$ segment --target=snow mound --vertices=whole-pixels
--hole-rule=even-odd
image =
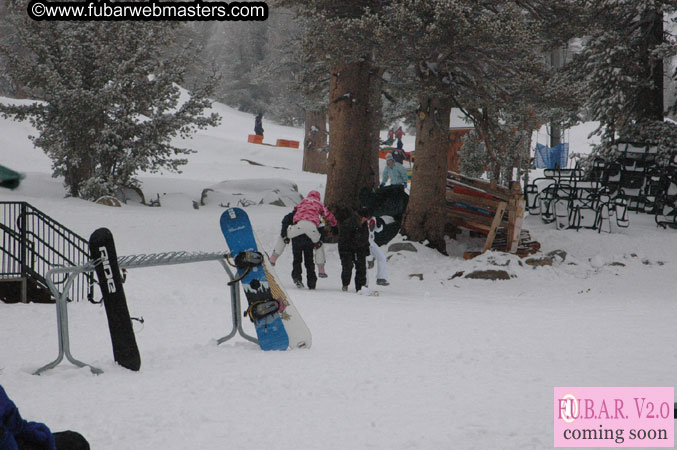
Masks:
[[[188,211],[186,210],[197,209],[197,201],[189,195],[182,193],[163,193],[162,195],[158,195],[157,199],[159,202],[159,206],[168,207],[172,209],[183,210]]]
[[[257,204],[267,204],[286,207],[296,206],[304,197],[299,193],[297,185],[293,181],[282,179],[245,179],[243,180],[228,180],[210,186],[202,191],[201,200],[201,206],[207,206],[214,205],[222,207],[249,206]]]

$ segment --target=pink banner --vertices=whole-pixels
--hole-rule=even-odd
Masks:
[[[674,447],[674,387],[554,387],[554,447]]]

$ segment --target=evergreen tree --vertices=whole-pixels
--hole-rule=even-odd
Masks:
[[[271,95],[268,86],[259,80],[258,68],[265,60],[267,53],[269,22],[231,22],[223,24],[225,32],[219,43],[218,51],[222,62],[223,77],[217,92],[217,96],[226,103],[240,110],[256,114],[260,112],[267,113]]]
[[[386,66],[395,72],[403,88],[417,97],[416,161],[412,181],[411,195],[403,231],[410,239],[427,242],[444,253],[445,200],[449,120],[451,107],[461,107],[475,123],[477,132],[483,140],[497,177],[507,163],[506,144],[523,146],[519,131],[528,123],[533,127],[531,100],[539,96],[531,90],[543,88],[539,39],[529,15],[515,1],[501,0],[478,2],[467,0],[393,0],[384,8],[377,31]]]
[[[283,8],[270,8],[269,17],[265,22],[234,22],[200,23],[197,28],[202,31],[201,42],[204,41],[204,49],[200,55],[202,59],[217,67],[222,75],[215,90],[215,98],[239,110],[255,114],[262,112],[266,117],[287,125],[297,126],[303,123],[304,115],[303,101],[293,87],[298,75],[298,58],[296,54],[300,46],[303,25],[294,20],[294,16],[290,11]],[[195,76],[200,76],[198,71]]]
[[[478,134],[474,129],[464,135],[462,139],[461,160],[459,169],[461,173],[467,176],[475,178],[480,178],[484,173],[488,159],[486,146],[483,141],[479,138]]]
[[[329,153],[325,201],[330,208],[335,210],[341,207],[356,207],[358,203],[358,193],[363,188],[374,188],[378,182],[378,155],[379,133],[382,122],[381,115],[381,80],[382,72],[376,61],[372,26],[373,12],[378,10],[384,2],[378,0],[337,2],[333,0],[282,0],[277,4],[292,8],[301,16],[307,19],[308,28],[304,42],[304,51],[308,57],[327,62],[330,71],[329,106]]]
[[[582,18],[586,28],[582,51],[569,66],[566,75],[568,83],[577,84],[582,94],[590,119],[599,121],[600,125],[596,132],[603,140],[591,156],[610,158],[612,145],[619,140],[658,144],[662,153],[671,153],[677,149],[674,138],[677,134],[676,125],[663,120],[666,110],[663,101],[664,72],[663,59],[674,56],[677,51],[674,37],[664,31],[665,17],[677,11],[677,4],[672,0],[654,1],[634,0],[618,1],[606,0],[594,1],[585,1],[586,13]]]
[[[35,145],[44,150],[53,162],[53,176],[63,176],[71,196],[94,199],[104,194],[115,194],[120,187],[138,185],[135,175],[138,171],[178,170],[187,161],[179,157],[192,151],[174,146],[171,141],[175,136],[188,137],[197,129],[216,124],[220,118],[215,114],[204,116],[203,111],[210,106],[209,83],[193,90],[187,98],[181,98],[178,84],[182,82],[187,62],[181,56],[168,58],[163,53],[175,34],[170,24],[158,22],[37,22],[25,17],[25,2],[14,2],[14,29],[29,53],[19,54],[5,45],[3,51],[13,78],[21,82],[29,93],[43,101],[28,105],[0,106],[0,112],[17,120],[30,120],[40,134],[31,138]]]

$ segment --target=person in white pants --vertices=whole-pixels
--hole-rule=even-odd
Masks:
[[[283,229],[281,235],[276,244],[272,254],[269,259],[274,266],[277,260],[284,250],[288,242],[295,237],[305,234],[310,238],[314,245],[316,250],[315,260],[318,270],[318,277],[323,278],[327,277],[324,266],[326,261],[326,257],[322,248],[321,235],[318,229],[323,218],[329,221],[330,226],[336,227],[338,223],[332,212],[327,209],[320,199],[320,192],[311,189],[306,198],[293,208],[292,223]],[[283,227],[287,226],[283,221]]]
[[[271,262],[274,263],[284,251],[288,242],[295,237],[305,234],[314,242],[316,247],[314,257],[315,263],[321,271],[320,272],[320,277],[325,278],[324,266],[326,262],[326,255],[321,240],[321,234],[317,227],[312,222],[306,221],[302,221],[295,224],[289,225],[286,230],[286,237],[279,236],[273,251],[274,258],[271,258]]]
[[[387,286],[390,284],[387,280],[388,276],[387,260],[385,255],[378,245],[375,242],[375,233],[383,230],[383,224],[378,223],[380,219],[376,219],[375,217],[371,217],[368,222],[369,232],[369,242],[371,255],[376,259],[377,271],[377,277],[376,284],[382,286]]]

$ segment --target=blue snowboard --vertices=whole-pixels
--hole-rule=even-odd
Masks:
[[[234,260],[240,252],[247,251],[259,252],[249,218],[245,211],[239,208],[229,208],[221,215],[220,222],[221,228],[231,253],[231,258]],[[289,339],[279,312],[276,312],[254,321],[256,331],[260,347],[264,350],[286,350],[289,346]],[[249,305],[257,301],[273,299],[266,275],[263,266],[251,268],[241,281]],[[238,277],[245,273],[245,269],[238,269],[237,273]]]

